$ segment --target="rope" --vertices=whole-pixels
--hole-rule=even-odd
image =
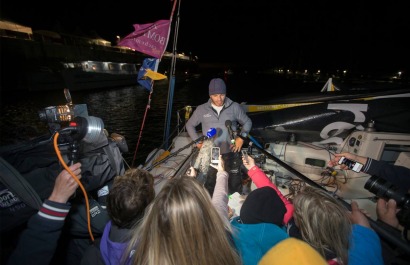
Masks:
[[[146,118],[147,117],[147,113],[150,108],[151,98],[153,91],[153,85],[154,81],[153,83],[152,81],[150,93],[148,98],[148,102],[146,107],[143,119],[140,131],[138,140],[136,146],[136,147],[133,158],[131,166],[132,168],[134,165],[134,161],[135,163],[136,156],[138,149],[144,127]]]

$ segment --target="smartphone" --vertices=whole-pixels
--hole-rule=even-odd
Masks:
[[[359,173],[363,166],[364,165],[356,161],[352,160],[349,159],[345,157],[341,157],[339,161],[338,162],[339,165],[342,164],[346,165],[348,168],[355,172]]]
[[[212,147],[211,152],[211,163],[214,164],[218,164],[219,162],[220,148],[218,147]]]
[[[246,150],[242,150],[241,153],[242,151],[242,156],[245,158],[246,162],[250,162],[248,160],[248,155]]]

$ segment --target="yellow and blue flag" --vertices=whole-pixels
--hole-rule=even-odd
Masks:
[[[168,77],[164,75],[157,72],[158,67],[159,59],[153,58],[145,58],[141,67],[140,68],[138,75],[138,80],[137,80],[140,85],[146,88],[150,91],[152,90],[152,81],[155,80],[161,80],[166,78]]]

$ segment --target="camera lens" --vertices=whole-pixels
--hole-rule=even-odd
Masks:
[[[388,199],[394,199],[396,202],[398,207],[410,208],[410,195],[404,192],[400,191],[398,187],[395,186],[389,182],[385,179],[375,176],[371,176],[365,184],[364,188],[374,194],[378,197]]]
[[[102,134],[104,127],[103,121],[99,118],[97,117],[89,116],[87,117],[82,117],[82,118],[87,121],[83,124],[86,126],[85,131],[86,129],[86,133],[83,139],[86,142],[90,143],[99,142],[103,136],[102,135]]]

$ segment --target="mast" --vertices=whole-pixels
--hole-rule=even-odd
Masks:
[[[164,146],[165,150],[167,150],[169,146],[169,138],[170,126],[172,114],[173,100],[175,84],[175,73],[177,53],[177,44],[179,28],[180,14],[180,8],[181,0],[179,0],[178,7],[178,11],[177,11],[175,24],[174,33],[172,53],[172,57],[171,64],[169,82],[168,95],[166,115],[164,130],[164,134],[163,138]]]

